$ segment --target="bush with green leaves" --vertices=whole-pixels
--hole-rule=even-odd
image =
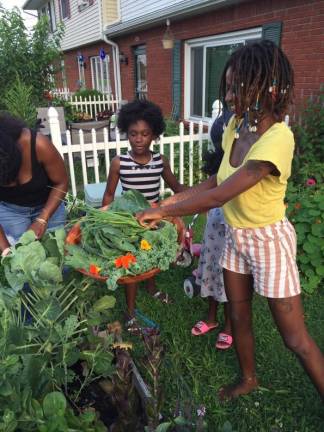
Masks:
[[[287,215],[289,219],[293,224],[295,228],[297,236],[297,261],[300,271],[302,290],[310,295],[319,287],[324,280],[324,186],[318,183],[310,186],[304,185],[297,185],[290,184],[287,193],[287,203],[288,201]],[[324,171],[324,166],[322,163],[322,174]]]
[[[103,97],[103,93],[95,89],[81,89],[76,92],[75,91],[74,97],[78,99],[78,101],[81,97],[81,100],[89,100],[90,96],[93,100],[93,98],[101,98]]]
[[[59,64],[58,60],[61,56],[60,43],[63,33],[63,27],[59,26],[55,33],[50,33],[49,28],[49,22],[47,17],[43,17],[38,20],[33,30],[28,31],[26,27],[21,13],[17,7],[10,10],[2,8],[0,12],[0,109],[4,108],[3,103],[3,95],[12,87],[18,76],[22,83],[27,83],[32,89],[32,97],[36,105],[43,100],[44,92],[52,89],[54,85],[54,78],[56,71],[55,64]]]
[[[8,89],[5,94],[3,98],[3,103],[6,110],[12,115],[25,121],[26,125],[32,128],[35,127],[37,115],[36,107],[34,98],[33,94],[33,90],[32,86],[23,83],[17,75],[17,80]]]
[[[99,337],[92,329],[108,322],[111,308],[115,305],[115,300],[112,296],[104,295],[101,289],[90,281],[72,274],[62,275],[64,260],[64,246],[65,234],[63,228],[51,233],[47,233],[39,242],[32,231],[27,231],[12,249],[10,255],[2,258],[0,271],[0,430],[15,431],[40,430],[44,432],[57,431],[67,432],[73,429],[83,431],[100,431],[104,430],[97,421],[96,415],[75,417],[71,409],[67,408],[53,418],[46,407],[45,400],[55,396],[54,402],[63,407],[65,398],[59,393],[50,397],[51,391],[63,389],[73,407],[77,406],[81,392],[96,379],[112,375],[114,370],[111,346],[113,342],[112,336]],[[82,359],[85,365],[82,377],[70,368]],[[72,394],[69,390],[73,382],[76,386]]]
[[[322,87],[318,94],[308,100],[306,106],[301,114],[299,123],[293,127],[296,144],[296,154],[293,165],[294,165],[293,174],[298,172],[300,168],[302,168],[305,163],[320,161],[324,161],[324,148],[323,144],[324,138],[324,87]]]

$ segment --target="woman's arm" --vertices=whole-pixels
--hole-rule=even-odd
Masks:
[[[46,232],[47,222],[59,206],[66,195],[68,188],[68,178],[63,159],[55,147],[46,136],[37,133],[36,142],[36,153],[38,161],[43,165],[49,179],[53,185],[47,200],[37,220],[31,224],[30,229],[34,230],[37,237],[39,238]]]
[[[6,252],[9,252],[10,245],[8,241],[1,225],[0,226],[0,252],[2,256],[5,255]]]
[[[149,225],[154,226],[155,222],[165,217],[174,216],[182,216],[205,212],[210,209],[216,207],[220,207],[238,195],[249,189],[259,182],[260,180],[273,172],[275,167],[272,163],[264,161],[253,161],[249,161],[235,173],[223,182],[220,186],[205,190],[199,192],[185,200],[172,205],[169,205],[154,209],[150,209],[138,214],[137,218],[141,224],[149,223]]]
[[[181,192],[169,197],[161,202],[160,205],[163,206],[169,206],[172,204],[189,199],[204,191],[210,190],[210,189],[214,188],[217,184],[217,182],[216,175],[214,175],[210,177],[205,181],[199,184],[192,187],[190,187]]]
[[[102,202],[102,206],[108,206],[114,199],[114,197],[116,189],[120,176],[120,160],[118,156],[116,156],[112,161],[110,167],[106,187],[103,198]]]
[[[173,192],[178,193],[187,189],[188,189],[188,187],[179,183],[179,182],[172,171],[168,160],[165,156],[161,155],[163,163],[163,171],[162,176],[167,185],[170,187]]]

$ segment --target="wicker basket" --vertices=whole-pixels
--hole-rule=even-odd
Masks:
[[[134,284],[151,278],[160,272],[160,269],[156,268],[152,269],[139,275],[129,276],[125,276],[119,279],[118,279],[117,283],[121,285]],[[81,228],[80,227],[80,223],[76,223],[71,229],[68,233],[66,239],[66,244],[79,244],[81,240],[82,236]],[[166,219],[171,222],[176,226],[178,233],[178,243],[181,244],[185,230],[185,226],[181,218],[175,217]],[[89,272],[84,269],[78,269],[76,270],[84,275],[99,281],[105,282],[109,278],[107,277],[94,274]]]

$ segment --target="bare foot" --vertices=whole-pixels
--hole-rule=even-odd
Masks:
[[[243,377],[239,383],[226,386],[220,388],[219,393],[219,399],[222,401],[228,401],[236,398],[242,395],[246,395],[258,388],[258,379],[254,376],[252,377],[244,378]]]

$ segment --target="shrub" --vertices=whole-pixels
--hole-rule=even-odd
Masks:
[[[301,186],[290,184],[287,193],[287,201],[288,203],[287,214],[289,218],[294,225],[297,235],[297,245],[298,249],[297,258],[297,262],[299,267],[303,291],[309,294],[313,293],[320,285],[324,280],[324,186],[317,183],[312,186]],[[324,164],[322,164],[322,174],[324,171]]]
[[[301,116],[301,122],[293,128],[294,130],[296,142],[296,156],[294,160],[295,169],[299,169],[305,162],[314,162],[319,160],[324,161],[324,148],[323,144],[324,138],[324,87],[322,87],[319,93],[315,98],[309,99],[307,104]]]
[[[76,92],[75,91],[74,97],[78,97],[78,99],[81,98],[81,100],[89,99],[89,97],[94,98],[102,98],[104,94],[99,91],[94,89],[81,89]]]
[[[169,118],[165,118],[164,120],[165,120],[166,127],[165,129],[164,136],[178,136],[179,134],[179,122],[176,121]]]
[[[3,96],[14,83],[18,75],[22,83],[28,83],[33,90],[33,96],[37,104],[43,99],[44,90],[50,90],[53,86],[53,77],[56,71],[54,65],[60,57],[60,43],[63,33],[63,28],[59,25],[57,30],[53,35],[49,30],[49,22],[47,17],[41,17],[35,26],[32,31],[28,31],[25,26],[24,21],[18,8],[14,8],[8,11],[4,8],[0,9],[0,50],[1,54],[0,59],[0,108],[3,108],[2,100]]]
[[[27,85],[22,82],[17,75],[16,80],[6,92],[3,98],[3,104],[6,110],[12,115],[19,118],[23,119],[29,127],[35,127],[36,123],[37,114],[36,107],[34,101],[33,90],[32,86]]]

